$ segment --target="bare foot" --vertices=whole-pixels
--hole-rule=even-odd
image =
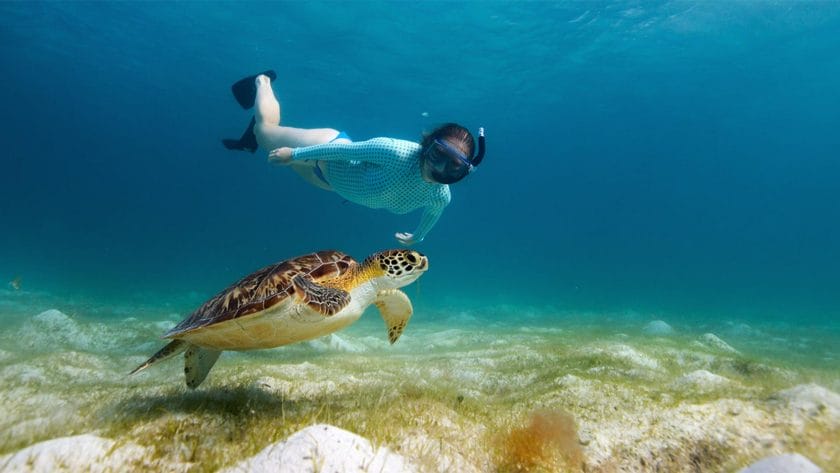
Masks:
[[[258,87],[263,86],[270,86],[271,81],[269,77],[263,74],[261,74],[256,77],[255,81],[255,85]]]

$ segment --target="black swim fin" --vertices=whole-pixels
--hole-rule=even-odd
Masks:
[[[273,82],[277,76],[273,70],[268,70],[261,73],[246,77],[234,83],[231,88],[233,94],[238,103],[245,109],[249,109],[254,106],[256,94],[255,80],[257,76],[261,74],[269,77]]]
[[[254,135],[255,118],[252,118],[247,128],[243,134],[238,140],[232,139],[223,139],[222,142],[227,149],[232,150],[250,151],[251,153],[255,153],[258,147],[255,134]]]

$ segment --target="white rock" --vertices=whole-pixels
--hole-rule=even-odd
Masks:
[[[740,352],[712,333],[705,333],[700,337],[699,341],[703,344],[710,347],[723,351],[736,354]]]
[[[627,345],[621,344],[617,344],[603,351],[612,358],[626,362],[633,366],[653,370],[659,369],[659,365],[658,361],[651,357],[642,353]]]
[[[84,324],[56,309],[50,309],[29,318],[23,325],[17,335],[18,341],[28,347],[40,351],[57,351],[69,349],[90,352],[101,352],[111,350],[116,347],[122,346],[122,339],[130,335],[124,330],[112,330],[113,325],[96,324]]]
[[[57,345],[66,346],[77,346],[80,342],[84,344],[88,342],[86,335],[82,332],[78,324],[69,316],[56,309],[51,309],[33,316],[24,324],[22,336],[23,340],[40,348],[53,348]]]
[[[810,415],[826,414],[834,418],[840,418],[840,395],[826,388],[816,384],[813,383],[809,384],[798,385],[792,388],[778,392],[772,398],[783,402],[793,409],[804,412]]]
[[[155,329],[161,332],[167,332],[173,328],[177,324],[167,320],[168,321],[157,321],[151,324]]]
[[[739,473],[821,473],[822,469],[803,456],[797,453],[790,453],[764,458],[739,471]]]
[[[737,324],[733,324],[728,328],[727,333],[730,335],[738,337],[743,337],[747,336],[754,337],[758,337],[763,335],[762,332],[744,323],[739,323]]]
[[[268,446],[256,455],[220,472],[221,473],[285,473],[344,472],[409,472],[418,470],[408,460],[384,447],[374,451],[369,440],[347,431],[327,424],[316,424],[297,432],[285,440]]]
[[[330,334],[330,335],[313,340],[307,343],[313,348],[319,351],[336,351],[354,353],[360,353],[366,351],[366,348],[360,344],[351,342],[344,338],[336,334]]]
[[[672,383],[672,387],[679,389],[688,389],[703,392],[708,392],[728,385],[732,382],[723,376],[717,375],[706,370],[700,369],[684,375],[678,378]]]
[[[8,455],[0,456],[0,469],[5,472],[30,472],[35,473],[61,471],[84,471],[91,472],[124,471],[132,469],[131,464],[139,465],[148,454],[144,448],[134,444],[127,444],[115,449],[116,441],[89,434],[59,438],[41,442]]]
[[[554,384],[561,386],[566,387],[577,385],[582,382],[581,378],[571,374],[567,374],[554,380]]]
[[[433,334],[427,338],[427,342],[426,346],[429,348],[453,348],[463,344],[467,338],[462,330],[456,329],[449,329]]]
[[[10,360],[14,358],[15,356],[13,353],[2,349],[0,349],[0,362],[5,362]]]
[[[671,335],[674,331],[672,327],[664,321],[660,320],[655,320],[650,322],[644,326],[643,331],[645,334],[659,336]]]

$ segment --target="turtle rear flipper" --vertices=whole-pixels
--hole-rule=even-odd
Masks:
[[[398,289],[388,289],[379,292],[374,302],[386,324],[389,341],[392,344],[398,340],[413,313],[413,307],[407,295]]]
[[[185,353],[184,362],[184,369],[186,384],[190,389],[195,389],[202,383],[221,354],[221,350],[215,350],[204,348],[191,344]]]
[[[129,376],[143,370],[154,364],[172,357],[182,352],[187,349],[189,344],[185,341],[176,339],[171,342],[154,354],[145,362],[130,372]]]
[[[296,296],[313,311],[325,316],[331,316],[337,313],[343,309],[350,303],[351,297],[349,293],[343,290],[331,287],[323,286],[314,282],[310,279],[302,276],[296,276],[292,281]]]

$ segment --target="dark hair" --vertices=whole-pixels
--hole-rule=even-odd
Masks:
[[[447,123],[440,126],[430,133],[424,135],[421,145],[424,150],[428,148],[436,139],[443,139],[460,149],[468,159],[472,159],[475,148],[475,141],[472,135],[468,129],[455,123]]]

